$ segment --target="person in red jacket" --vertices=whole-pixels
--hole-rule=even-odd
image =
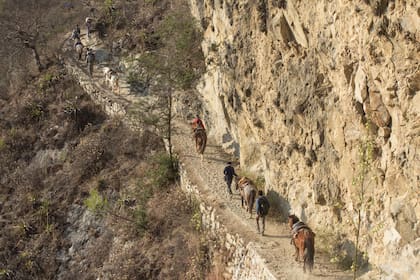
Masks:
[[[201,128],[205,130],[205,127],[203,121],[200,119],[199,115],[195,115],[197,116],[193,119],[192,123],[192,127],[194,131],[199,128]]]

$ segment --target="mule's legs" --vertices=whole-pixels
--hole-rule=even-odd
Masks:
[[[258,233],[260,233],[259,220],[260,215],[259,217],[258,213],[256,217],[257,229]]]
[[[197,136],[195,134],[195,139],[196,149],[197,153],[199,150],[199,141]]]
[[[91,75],[92,77],[93,71],[93,63],[89,63],[88,68],[90,77]]]
[[[295,261],[299,262],[299,241],[297,236],[293,236],[291,240],[291,244],[293,244],[295,248],[295,252],[294,257],[295,255]]]
[[[261,234],[264,235],[265,227],[265,216],[262,216],[262,230]]]
[[[296,244],[296,240],[294,240],[295,244],[295,261],[298,262],[299,260],[299,249],[297,245]]]
[[[227,188],[228,194],[232,195],[233,194],[231,189],[232,179],[232,178],[229,179],[228,177],[226,181],[227,185]]]
[[[304,240],[299,240],[299,259],[303,260],[304,258]]]
[[[258,233],[262,233],[260,234],[264,235],[265,227],[265,216],[258,214],[256,214],[257,229]],[[259,222],[259,218],[261,218],[262,222],[262,231],[260,231]]]
[[[250,205],[250,203],[251,202],[247,201],[247,212],[251,213],[250,214],[250,219],[252,219],[252,209]]]

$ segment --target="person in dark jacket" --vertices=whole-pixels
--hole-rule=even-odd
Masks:
[[[92,19],[89,17],[88,16],[85,20],[85,23],[87,31],[87,37],[90,38],[90,36],[92,25]]]
[[[224,179],[227,185],[227,189],[229,194],[232,194],[231,186],[233,178],[233,176],[237,177],[238,176],[235,172],[233,165],[232,167],[232,162],[228,162],[226,167],[224,169]]]
[[[80,28],[79,30],[77,25],[76,27],[72,32],[71,39],[74,40],[80,40]]]
[[[260,233],[263,235],[264,235],[265,227],[265,218],[268,213],[270,206],[268,199],[263,195],[263,191],[259,190],[258,193],[258,197],[256,201],[256,209],[257,217],[256,215],[257,229],[258,233]],[[262,220],[262,231],[260,231],[259,221],[260,217]]]

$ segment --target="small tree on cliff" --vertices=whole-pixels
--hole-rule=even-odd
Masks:
[[[359,144],[359,161],[357,169],[357,175],[353,179],[353,184],[355,191],[356,196],[354,199],[355,205],[354,209],[357,215],[356,219],[355,238],[356,236],[355,245],[355,250],[353,262],[352,266],[353,274],[353,279],[356,279],[357,275],[357,271],[359,270],[359,265],[362,261],[359,257],[359,245],[361,230],[363,212],[366,212],[368,205],[368,186],[369,180],[368,175],[370,174],[372,166],[375,144],[371,134],[371,129],[369,120],[365,125],[366,131],[366,138],[362,140]]]
[[[36,75],[48,66],[56,55],[61,45],[61,40],[57,35],[64,33],[66,26],[69,26],[77,17],[80,18],[80,13],[68,13],[64,10],[62,1],[38,0],[0,0],[0,36],[2,39],[2,46],[0,49],[0,72],[4,73],[0,78],[0,84],[12,85],[15,87],[28,79],[28,77]],[[35,63],[32,65],[31,61]]]
[[[63,24],[57,18],[62,20],[67,16],[61,16],[62,11],[60,7],[59,3],[51,4],[51,1],[45,0],[23,0],[17,1],[3,0],[0,6],[0,31],[5,48],[3,51],[9,50],[9,55],[13,55],[13,60],[22,56],[25,57],[24,50],[29,50],[40,73],[45,67],[41,62],[40,49],[44,53],[51,48],[48,41],[48,36],[52,36],[56,35],[58,25]],[[52,55],[51,50],[48,55]],[[27,65],[27,61],[22,62]],[[49,13],[45,13],[48,9]]]
[[[172,161],[172,122],[174,117],[172,108],[174,95],[175,90],[184,90],[191,89],[203,71],[204,67],[204,58],[200,46],[202,38],[196,27],[197,26],[190,14],[188,9],[188,5],[182,4],[175,10],[170,11],[166,17],[160,23],[155,33],[147,35],[153,37],[153,41],[157,41],[156,48],[145,52],[139,59],[140,65],[143,66],[148,77],[155,86],[155,94],[158,100],[153,108],[148,111],[156,116],[156,125],[161,128],[168,142],[169,153]]]

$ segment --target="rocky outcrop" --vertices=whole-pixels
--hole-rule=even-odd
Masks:
[[[408,279],[408,272],[419,274],[418,254],[420,247],[420,176],[420,117],[419,29],[420,21],[417,1],[347,1],[338,3],[327,1],[292,1],[262,0],[254,1],[190,0],[192,13],[199,21],[204,33],[203,49],[206,59],[207,71],[198,89],[202,100],[209,133],[239,158],[242,168],[264,177],[266,190],[283,210],[295,213],[310,224],[320,235],[337,236],[347,244],[344,248],[349,254],[354,251],[355,229],[357,222],[357,210],[361,209],[361,250],[366,252],[370,262],[385,274],[395,278]],[[371,142],[370,166],[361,166],[360,147]],[[353,183],[362,171],[366,173],[363,188]]]

